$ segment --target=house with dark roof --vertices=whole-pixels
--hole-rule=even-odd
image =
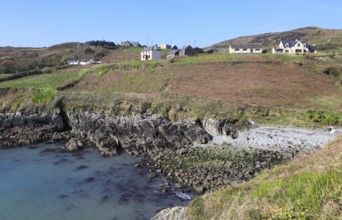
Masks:
[[[69,60],[68,63],[68,65],[79,65],[80,64],[79,60]]]
[[[180,50],[176,49],[178,50],[173,50],[168,53],[167,56],[167,60],[171,60],[177,56],[179,56],[179,54]]]
[[[189,45],[187,46],[185,46],[180,49],[179,54],[181,56],[192,56],[196,54],[195,50]]]
[[[287,40],[281,41],[278,47],[272,49],[272,53],[312,53],[316,53],[317,51],[317,47],[313,44],[308,44],[307,42],[296,39],[297,40],[291,41]]]
[[[259,43],[246,43],[244,44],[233,44],[229,45],[229,53],[234,54],[257,54],[262,53],[262,45]]]
[[[161,50],[156,46],[152,46],[148,47],[144,48],[144,49],[141,53],[141,60],[145,61],[152,60],[157,60],[161,59]]]

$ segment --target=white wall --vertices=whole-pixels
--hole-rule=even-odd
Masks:
[[[147,60],[145,59],[144,58],[144,56],[149,56],[149,59],[148,60],[157,60],[161,59],[161,51],[149,50],[151,51],[142,51],[141,54],[141,60]]]

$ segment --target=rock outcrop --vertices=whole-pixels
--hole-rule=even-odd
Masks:
[[[86,144],[96,146],[100,151],[103,156],[111,156],[116,155],[121,148],[133,155],[148,155],[148,152],[157,149],[161,149],[168,148],[176,151],[186,145],[197,143],[207,143],[212,137],[199,125],[188,121],[170,122],[167,117],[159,116],[148,116],[138,115],[129,117],[109,116],[104,114],[91,112],[56,112],[51,114],[43,113],[0,113],[0,148],[12,147],[31,144],[48,141],[54,142],[59,141],[68,141],[65,148],[70,151],[75,151],[80,149]]]
[[[56,112],[51,114],[43,113],[0,113],[0,148],[4,148],[13,147],[38,143],[50,140],[55,132],[62,132],[67,130],[63,116],[60,112]]]
[[[186,207],[176,206],[178,207],[176,207],[165,209],[156,214],[151,220],[181,220],[185,218],[186,212]]]
[[[68,113],[69,124],[72,128],[73,134],[82,139],[95,145],[100,151],[102,155],[107,156],[116,155],[121,148],[133,155],[148,155],[150,151],[167,148],[172,149],[176,151],[186,145],[197,143],[206,143],[212,138],[203,128],[196,124],[186,121],[177,122],[171,123],[166,117],[160,116],[147,116],[139,115],[128,117],[113,117],[98,113],[88,112],[81,113]]]

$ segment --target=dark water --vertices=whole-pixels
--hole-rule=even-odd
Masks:
[[[180,198],[186,195],[173,191],[167,194],[160,192],[160,186],[165,184],[165,179],[149,181],[146,170],[135,168],[134,164],[140,160],[125,154],[116,157],[104,158],[94,149],[87,149],[79,153],[65,153],[58,151],[47,151],[47,149],[59,149],[61,144],[47,145],[41,145],[12,149],[0,150],[0,219],[14,220],[19,219],[35,220],[46,219],[80,219],[84,220],[121,219],[150,219],[158,210],[177,205],[184,205],[188,202]]]

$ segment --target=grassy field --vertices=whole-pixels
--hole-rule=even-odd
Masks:
[[[14,74],[0,74],[0,80],[2,78],[6,78]]]
[[[37,75],[10,81],[0,83],[0,88],[12,87],[16,87],[18,88],[22,87],[41,88],[49,87],[54,88],[65,85],[65,84],[75,80],[79,79],[80,76],[79,73],[54,73],[52,74],[47,74]]]
[[[342,136],[339,139],[323,149],[311,154],[295,159],[288,164],[276,167],[270,170],[266,170],[254,179],[241,185],[237,186],[226,187],[193,200],[188,209],[187,215],[187,219],[295,219],[341,219],[342,213]]]
[[[157,112],[164,114],[171,106],[177,110],[180,116],[201,117],[231,117],[249,117],[263,123],[314,126],[313,121],[323,122],[325,118],[333,114],[334,122],[342,124],[342,103],[340,98],[342,94],[342,88],[335,85],[342,80],[342,57],[338,55],[321,53],[306,55],[275,55],[271,54],[249,55],[204,54],[192,57],[177,58],[171,62],[165,60],[146,62],[132,59],[92,66],[74,66],[59,70],[51,74],[44,74],[0,83],[0,88],[14,87],[19,88],[28,87],[38,89],[60,87],[76,80],[79,80],[74,86],[62,92],[64,94],[74,95],[94,93],[98,95],[115,94],[121,93],[126,97],[133,93],[156,104]],[[133,54],[139,53],[137,48],[126,50],[120,49],[112,51],[118,55],[122,53]],[[307,110],[323,111],[319,118],[307,117]],[[94,101],[93,105],[103,105]],[[54,94],[59,97],[60,92]],[[331,123],[326,120],[324,124]]]

